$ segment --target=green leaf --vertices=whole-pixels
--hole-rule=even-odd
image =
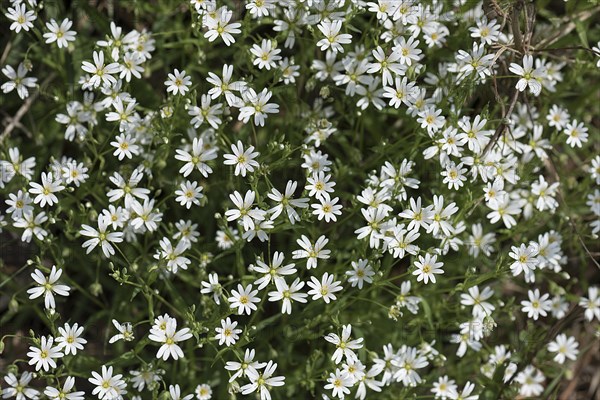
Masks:
[[[589,43],[587,37],[586,29],[587,29],[584,25],[582,21],[575,21],[576,29],[579,37],[583,46],[587,48],[590,48]]]

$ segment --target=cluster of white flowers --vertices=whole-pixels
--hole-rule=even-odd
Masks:
[[[568,48],[556,57],[553,38],[537,39],[534,3],[522,7],[460,1],[356,0],[198,0],[78,9],[65,19],[60,8],[33,0],[10,0],[2,18],[12,33],[3,39],[0,150],[0,233],[11,246],[28,249],[22,270],[4,262],[0,287],[8,286],[6,322],[18,315],[19,331],[0,338],[0,353],[19,354],[18,340],[29,330],[27,359],[13,357],[0,391],[3,399],[219,399],[238,394],[252,398],[394,398],[415,396],[454,399],[544,397],[546,382],[560,379],[560,368],[570,368],[600,323],[600,286],[588,283],[598,278],[597,250],[590,248],[600,233],[600,161],[597,144],[598,121],[588,97],[574,100],[567,79],[582,91],[600,67],[600,46]],[[517,345],[530,333],[549,332],[540,343]],[[581,31],[585,21],[577,21],[577,43],[588,40]],[[566,318],[583,310],[584,321]],[[24,270],[33,281],[20,280]],[[83,392],[84,378],[93,386]],[[135,15],[135,24],[122,18]]]

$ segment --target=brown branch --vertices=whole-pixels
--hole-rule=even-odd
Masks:
[[[581,375],[582,370],[588,365],[589,365],[594,355],[597,354],[597,348],[590,351],[586,351],[583,356],[579,359],[574,367],[573,379],[571,379],[567,387],[561,392],[559,399],[562,400],[569,400],[573,398],[572,395],[580,381],[579,379]],[[597,347],[596,339],[592,337],[592,346]],[[587,393],[591,395],[593,393]]]
[[[507,127],[509,122],[508,118],[512,113],[518,98],[519,92],[515,87],[513,94],[508,110],[504,114],[502,120],[496,130],[491,140],[486,146],[483,151],[480,158],[483,159],[487,153],[499,139],[504,132]]]
[[[589,257],[599,270],[600,268],[600,264],[595,258],[590,251],[586,245],[577,227],[571,218],[567,216],[567,220],[573,231],[573,232],[577,237],[584,250]],[[545,163],[546,167],[550,170],[556,182],[560,182],[560,177],[558,171],[554,162],[548,153],[547,163]],[[564,209],[568,210],[569,208],[563,196],[560,185],[557,190],[558,197]]]
[[[6,138],[10,135],[14,128],[20,126],[20,121],[22,118],[29,110],[34,101],[36,100],[43,88],[47,86],[50,81],[53,80],[56,75],[54,72],[47,77],[41,85],[39,85],[39,89],[34,93],[26,99],[17,112],[14,117],[8,119],[9,123],[8,124],[0,136],[0,143],[3,143]]]
[[[5,64],[5,62],[8,57],[8,55],[12,46],[12,42],[10,41],[9,41],[6,46],[0,58],[0,66],[6,65]]]
[[[576,24],[572,21],[580,21],[582,22],[590,18],[597,13],[600,12],[600,6],[583,11],[574,15],[569,15],[563,18],[558,24],[562,29],[538,43],[538,47],[545,48],[550,45],[554,43],[570,33],[576,28]]]
[[[574,50],[582,50],[587,51],[599,57],[600,57],[600,52],[597,52],[592,49],[582,46],[572,46],[568,47],[554,48],[532,49],[529,51],[534,52],[550,52],[555,51]]]
[[[523,52],[524,50],[523,40],[519,20],[521,9],[523,5],[521,1],[518,1],[514,6],[512,11],[511,25],[515,46],[519,51]]]

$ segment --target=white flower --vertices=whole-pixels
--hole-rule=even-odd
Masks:
[[[55,388],[48,385],[43,393],[51,400],[84,400],[85,392],[81,391],[71,392],[74,386],[75,382],[75,377],[68,376],[65,380],[65,382],[62,388]]]
[[[220,36],[228,47],[236,41],[233,35],[241,33],[240,28],[242,24],[237,22],[233,23],[229,23],[234,11],[228,10],[225,6],[218,8],[213,18],[212,13],[206,13],[203,19],[203,23],[208,29],[204,36],[206,38],[211,42],[215,40]]]
[[[203,281],[201,283],[202,287],[201,292],[203,294],[213,294],[213,299],[218,306],[220,303],[220,297],[222,293],[222,287],[218,280],[218,275],[215,273],[208,274],[209,282]]]
[[[130,209],[135,198],[133,197],[146,200],[150,191],[149,189],[135,187],[141,182],[143,175],[142,168],[137,168],[132,173],[128,181],[126,181],[119,173],[115,172],[109,179],[118,189],[113,189],[107,192],[107,195],[111,203],[123,197],[124,197],[124,204],[126,209]]]
[[[27,213],[24,213],[22,217],[15,220],[13,226],[17,228],[23,228],[25,229],[21,237],[21,241],[28,243],[31,241],[33,235],[35,235],[38,240],[42,240],[48,235],[47,231],[40,227],[40,225],[48,220],[45,212],[42,212],[36,215],[31,212]]]
[[[32,10],[27,11],[25,3],[17,4],[12,8],[8,8],[7,12],[5,15],[8,19],[13,21],[10,26],[10,30],[16,31],[14,33],[19,33],[21,29],[28,32],[30,28],[33,28],[33,21],[37,19],[34,11]]]
[[[360,259],[357,261],[351,261],[352,270],[346,271],[346,275],[348,276],[348,280],[352,285],[352,287],[358,286],[358,290],[363,288],[364,282],[371,283],[373,282],[372,278],[375,274],[368,260],[364,259]]]
[[[109,144],[117,149],[113,153],[113,155],[118,157],[119,161],[126,157],[130,160],[134,154],[139,156],[140,152],[140,147],[136,144],[136,139],[129,134],[122,133],[117,136],[114,141]]]
[[[508,195],[503,195],[495,202],[487,204],[489,208],[493,210],[493,211],[487,214],[487,218],[490,219],[490,223],[495,223],[502,219],[503,224],[509,229],[517,224],[516,220],[512,215],[517,215],[521,213],[521,209],[520,202],[518,201],[511,200]]]
[[[256,264],[251,271],[264,275],[253,283],[258,286],[257,289],[261,290],[267,286],[272,281],[282,280],[283,276],[294,275],[297,271],[292,263],[282,266],[284,259],[284,254],[281,252],[274,252],[272,261],[268,265],[258,258]]]
[[[388,217],[388,209],[384,207],[376,208],[371,207],[367,209],[361,209],[361,213],[366,221],[366,225],[354,231],[354,232],[359,240],[363,239],[369,236],[369,246],[372,248],[379,248],[382,237],[381,233],[390,224],[382,221]]]
[[[228,221],[232,221],[240,219],[245,230],[255,229],[255,221],[263,221],[265,218],[265,212],[259,209],[252,209],[255,197],[255,192],[248,190],[243,199],[240,193],[236,191],[228,196],[237,208],[238,209],[228,210],[224,213]]]
[[[458,399],[457,386],[454,380],[450,379],[445,375],[438,378],[438,381],[433,384],[433,388],[431,390],[435,395],[435,399],[440,398],[444,400],[448,398],[453,399]]]
[[[189,243],[181,239],[174,248],[169,239],[165,237],[160,242],[161,250],[154,255],[155,259],[162,259],[167,261],[167,270],[175,274],[177,273],[180,268],[186,270],[191,262],[191,260],[181,255],[189,248]]]
[[[274,103],[268,103],[272,95],[272,92],[265,88],[258,94],[252,89],[250,88],[242,92],[242,96],[245,104],[240,110],[238,117],[237,119],[246,123],[249,121],[250,117],[254,116],[254,125],[263,127],[269,113],[279,113],[279,106]]]
[[[212,391],[211,387],[207,384],[200,384],[195,388],[196,398],[199,400],[210,400],[212,397]]]
[[[126,82],[130,82],[132,75],[139,79],[141,78],[141,74],[144,70],[144,68],[140,66],[145,60],[140,54],[136,53],[126,53],[123,58],[122,62],[119,66],[120,75],[119,76],[120,79],[125,79]]]
[[[75,322],[72,326],[68,323],[65,323],[64,327],[58,327],[59,336],[55,339],[58,346],[64,351],[65,355],[71,354],[76,355],[78,350],[83,350],[84,346],[88,341],[81,337],[82,332],[83,334],[84,327],[79,325]]]
[[[266,195],[271,199],[279,204],[267,211],[271,214],[271,219],[275,219],[285,210],[288,216],[288,218],[291,224],[300,221],[300,217],[294,208],[294,207],[301,208],[308,208],[308,199],[306,198],[293,199],[292,197],[297,187],[297,181],[288,181],[286,185],[285,194],[283,194],[274,188]]]
[[[417,122],[420,123],[422,128],[426,128],[429,135],[432,136],[444,126],[445,122],[445,117],[441,115],[442,111],[441,109],[437,109],[433,106],[426,106],[423,110],[418,112]],[[456,132],[454,129],[450,128],[443,132],[445,138],[440,139],[440,143],[443,143],[442,149],[452,155],[452,150],[454,146],[448,144],[449,139],[448,136]],[[458,152],[458,148],[454,151]]]
[[[192,149],[191,153],[185,150],[177,149],[175,159],[186,162],[179,171],[186,178],[195,168],[206,178],[209,174],[213,172],[212,168],[206,164],[206,161],[214,160],[217,156],[217,150],[214,148],[206,148],[202,138],[194,138],[192,145]]]
[[[257,310],[257,306],[254,304],[260,302],[260,298],[255,296],[258,294],[258,290],[252,290],[252,284],[247,285],[245,288],[240,284],[238,284],[237,289],[231,290],[232,296],[227,299],[230,304],[230,308],[236,308],[239,315],[246,313],[249,315],[251,314],[253,310]]]
[[[87,173],[88,169],[82,162],[78,163],[74,161],[68,163],[62,167],[62,177],[65,183],[69,184],[73,183],[76,187],[79,187],[81,183],[85,182],[89,176]]]
[[[403,75],[406,71],[401,62],[398,62],[402,54],[394,50],[388,57],[379,45],[372,53],[374,58],[376,59],[376,62],[368,64],[368,68],[367,73],[372,74],[381,72],[382,76],[382,82],[383,86],[387,86],[393,83],[394,79],[394,75]]]
[[[44,371],[49,371],[50,368],[56,368],[57,366],[55,359],[64,357],[64,354],[60,352],[60,346],[53,346],[54,339],[50,336],[40,338],[40,346],[38,347],[33,346],[29,347],[30,352],[26,355],[31,358],[28,364],[31,365],[35,365],[36,372],[43,368]]]
[[[41,178],[42,183],[30,182],[30,186],[29,193],[37,196],[33,199],[35,204],[39,203],[42,208],[47,204],[51,206],[58,202],[58,198],[54,193],[61,191],[65,188],[61,183],[61,179],[54,179],[52,172],[42,173]]]
[[[219,117],[223,112],[222,108],[222,104],[211,105],[211,100],[210,96],[206,95],[201,95],[201,107],[195,106],[190,107],[188,114],[193,117],[189,123],[196,128],[206,121],[209,125],[215,129],[217,129],[222,122],[222,121]]]
[[[343,326],[341,337],[334,333],[330,333],[324,337],[326,341],[335,345],[336,345],[336,349],[331,358],[336,364],[340,363],[343,357],[345,357],[347,362],[353,362],[357,360],[356,354],[354,351],[362,348],[364,339],[360,338],[354,340],[350,340],[350,336],[352,331],[352,326],[349,324]]]
[[[93,51],[93,58],[94,62],[93,64],[87,61],[82,62],[82,70],[93,75],[92,76],[89,81],[89,85],[96,88],[100,86],[101,82],[103,84],[115,85],[117,81],[111,74],[117,74],[122,69],[118,63],[111,63],[105,66],[104,59],[104,55],[103,51]]]
[[[457,396],[452,398],[458,400],[479,400],[479,395],[476,394],[474,395],[471,394],[475,388],[475,384],[467,381],[461,393],[456,395]],[[508,367],[506,371],[510,371]]]
[[[189,91],[189,87],[192,84],[190,76],[186,76],[185,70],[179,71],[178,69],[174,69],[174,72],[168,74],[168,79],[163,83],[167,86],[166,93],[172,92],[174,96],[178,94],[185,95]]]
[[[181,392],[180,388],[178,384],[174,385],[170,385],[169,388],[169,393],[171,397],[171,400],[190,400],[193,398],[193,394],[190,394],[183,397],[181,397]]]
[[[46,309],[56,309],[54,294],[55,293],[61,296],[69,296],[70,287],[66,285],[58,284],[57,283],[62,274],[62,269],[58,269],[53,265],[49,276],[47,278],[39,269],[35,269],[31,276],[38,286],[27,290],[30,299],[34,299],[44,295],[44,303]]]
[[[258,152],[254,152],[254,146],[250,145],[245,151],[242,143],[239,139],[236,144],[231,145],[232,154],[224,154],[225,161],[224,162],[225,165],[235,165],[234,175],[236,176],[240,175],[245,177],[247,172],[253,172],[255,167],[259,167],[259,163],[255,159],[260,153]]]
[[[591,165],[589,166],[589,170],[591,178],[595,180],[596,184],[596,185],[600,185],[600,155],[598,155],[593,159],[591,161]]]
[[[443,274],[444,272],[441,268],[444,264],[441,262],[437,262],[437,255],[430,255],[428,252],[425,257],[421,256],[418,257],[418,261],[414,263],[417,268],[412,274],[417,276],[417,282],[423,281],[426,285],[431,279],[431,282],[436,283],[435,274]]]
[[[350,394],[350,387],[352,387],[354,383],[352,377],[344,371],[340,371],[337,367],[335,373],[331,373],[327,380],[328,384],[323,387],[327,390],[332,390],[332,396],[336,396],[340,399],[344,399],[346,394]]]
[[[334,79],[343,69],[344,71],[344,66],[342,62],[336,60],[337,53],[331,50],[327,50],[325,57],[325,61],[318,60],[314,59],[312,64],[311,69],[317,71],[314,77],[320,81],[324,81],[329,78]]]
[[[283,81],[287,85],[296,83],[296,78],[300,76],[300,66],[294,64],[294,60],[292,57],[291,61],[288,57],[286,57],[280,61],[279,66],[280,71],[281,69],[281,77],[279,81]]]
[[[112,37],[106,36],[108,40],[101,40],[97,42],[97,45],[101,47],[107,47],[112,48],[111,56],[114,61],[119,60],[119,54],[123,44],[124,38],[122,34],[122,28],[117,26],[112,20],[110,26],[111,33]],[[132,39],[134,37],[129,37]]]
[[[342,290],[341,281],[334,281],[335,276],[326,272],[323,275],[320,282],[315,276],[311,276],[311,281],[307,282],[307,284],[311,289],[307,293],[312,296],[312,300],[317,300],[322,298],[326,303],[337,299],[334,293]]]
[[[539,175],[539,181],[533,182],[531,186],[532,190],[531,191],[532,195],[537,196],[536,207],[539,211],[543,211],[547,209],[553,212],[558,206],[558,201],[553,197],[556,196],[559,185],[559,182],[555,182],[551,184],[548,184],[543,176],[544,175]]]
[[[451,236],[454,229],[448,221],[449,218],[459,210],[454,201],[445,207],[444,206],[444,197],[434,195],[433,198],[434,204],[432,220],[426,233],[433,233],[433,235],[437,235],[440,230],[442,231],[445,236]]]
[[[238,234],[238,229],[226,229],[228,231],[218,230],[216,234],[216,241],[219,248],[225,250],[231,248],[235,242],[239,240],[240,238]]]
[[[515,87],[522,92],[528,87],[530,91],[534,96],[538,96],[540,93],[542,88],[541,81],[545,73],[545,68],[542,67],[534,69],[533,66],[533,57],[527,54],[523,56],[523,66],[512,62],[509,67],[510,71],[521,77]]]
[[[600,41],[595,45],[597,46],[592,47],[592,49],[595,53],[598,58],[599,56],[599,58],[596,63],[596,67],[599,68],[600,68]]]
[[[151,330],[149,337],[149,339],[163,344],[162,345],[155,356],[160,359],[161,357],[165,362],[170,356],[176,360],[180,358],[184,358],[184,354],[178,343],[189,339],[193,336],[190,332],[190,328],[184,328],[178,331],[177,330],[177,322],[174,318],[170,318],[166,323],[166,328],[162,331]]]
[[[130,322],[126,322],[122,324],[117,321],[118,320],[113,319],[112,322],[115,327],[119,333],[113,336],[109,339],[109,343],[113,343],[117,341],[122,339],[126,341],[130,341],[134,340],[133,327]]]
[[[183,219],[175,223],[175,227],[177,231],[173,238],[180,241],[187,242],[189,248],[192,245],[190,244],[198,242],[198,238],[200,234],[197,230],[199,224],[193,224],[191,220],[183,220]]]
[[[8,179],[6,179],[0,175],[0,187],[2,187],[3,182],[9,182],[15,174],[23,176],[28,180],[32,179],[36,162],[35,157],[30,157],[24,160],[20,153],[19,149],[16,147],[8,148],[9,161],[0,160],[1,174],[8,174]]]
[[[309,295],[298,291],[303,288],[305,283],[299,280],[301,278],[296,278],[289,286],[283,278],[275,279],[276,291],[272,291],[268,293],[270,302],[282,300],[282,313],[291,314],[293,300],[302,303],[307,303],[306,297]]]
[[[521,243],[520,247],[511,246],[511,251],[508,256],[515,260],[510,266],[513,276],[517,276],[523,272],[527,281],[530,281],[530,278],[539,263],[538,255],[539,251],[537,244],[531,244],[527,246]]]
[[[367,387],[372,390],[376,392],[381,392],[381,387],[383,387],[384,383],[375,379],[381,372],[381,368],[377,365],[373,365],[366,374],[362,374],[364,375],[359,380],[355,398],[361,400],[365,400],[367,395]]]
[[[30,95],[27,87],[36,87],[37,78],[33,77],[25,77],[28,71],[24,64],[25,63],[20,63],[16,71],[12,66],[6,65],[2,70],[3,74],[10,80],[3,84],[0,88],[4,93],[8,93],[16,89],[18,94],[21,99],[24,99]]]
[[[176,197],[175,201],[179,202],[181,206],[185,206],[188,210],[193,204],[200,205],[200,200],[205,196],[201,193],[204,188],[196,182],[188,181],[180,183],[180,189],[176,190],[175,193],[178,197]]]
[[[568,111],[555,104],[554,104],[550,110],[548,111],[548,115],[546,116],[549,126],[554,127],[559,130],[564,128],[568,122],[570,118]]]
[[[403,36],[398,40],[396,45],[393,47],[393,51],[400,57],[398,59],[401,64],[406,64],[407,66],[411,66],[413,62],[418,62],[420,58],[422,51],[418,48],[419,40],[415,40],[415,37],[409,36],[408,42]]]
[[[36,400],[39,398],[40,392],[35,389],[27,387],[32,379],[34,375],[30,372],[24,371],[19,379],[10,371],[4,378],[5,382],[10,386],[2,389],[2,398],[16,397],[16,400],[24,400],[27,398]]]
[[[493,296],[494,292],[489,286],[484,288],[484,289],[481,293],[478,286],[473,286],[468,289],[468,294],[461,294],[461,304],[467,306],[473,306],[472,312],[474,317],[479,317],[483,318],[490,315],[496,309],[492,304],[485,301]]]
[[[6,211],[7,214],[10,214],[13,219],[16,220],[20,218],[25,214],[33,212],[33,206],[31,206],[32,201],[28,193],[24,191],[19,190],[16,195],[13,193],[8,194],[9,199],[6,200],[6,204],[10,207]]]
[[[501,25],[497,23],[495,18],[488,22],[486,17],[482,17],[476,21],[477,27],[472,27],[468,29],[471,33],[471,37],[480,39],[482,43],[490,45],[498,41],[501,34]]]
[[[330,198],[329,193],[333,193],[334,191],[335,182],[331,181],[331,174],[325,175],[325,171],[314,171],[311,176],[307,177],[307,183],[304,189],[309,190],[308,196],[314,197],[318,200],[325,200]]]
[[[458,121],[458,126],[461,128],[462,132],[457,135],[458,144],[462,145],[466,144],[471,151],[478,153],[489,143],[489,138],[494,132],[490,130],[483,130],[488,119],[482,119],[480,115],[476,115],[473,121],[471,122],[470,118],[465,116]]]
[[[421,382],[420,376],[416,370],[426,367],[429,364],[426,358],[419,353],[416,348],[409,347],[397,358],[391,359],[391,364],[397,367],[397,369],[393,376],[397,381],[401,381],[405,386],[409,386],[417,384]]]
[[[242,329],[236,329],[238,323],[237,321],[233,321],[228,317],[220,321],[221,327],[216,327],[215,330],[217,333],[215,339],[219,340],[219,346],[224,344],[228,347],[236,343],[239,338],[239,334],[242,333]]]
[[[55,42],[59,48],[68,47],[68,41],[75,41],[76,33],[77,32],[69,30],[73,23],[66,17],[59,26],[57,22],[53,19],[46,23],[46,27],[50,31],[42,35],[46,39],[46,43],[51,43]]]
[[[459,50],[456,57],[457,63],[457,67],[455,72],[458,72],[457,80],[460,82],[466,77],[474,73],[476,74],[476,79],[483,80],[488,76],[491,76],[492,72],[492,68],[495,58],[495,54],[491,54],[483,55],[485,48],[484,42],[478,44],[474,42],[472,46],[472,52],[468,53],[463,50]]]
[[[528,318],[532,318],[535,320],[537,320],[539,316],[546,316],[548,311],[552,308],[552,302],[549,298],[549,294],[540,295],[539,289],[536,288],[535,291],[528,290],[529,301],[525,300],[521,301],[522,309],[523,312],[527,312]]]
[[[317,268],[318,259],[329,259],[331,251],[324,248],[329,241],[324,235],[321,235],[313,245],[305,235],[302,235],[300,239],[297,240],[297,244],[303,249],[293,251],[292,258],[295,259],[307,258],[307,269]]]
[[[547,347],[548,351],[552,352],[557,353],[553,360],[559,364],[563,364],[567,358],[575,361],[579,352],[578,347],[580,346],[573,336],[567,338],[566,334],[559,334],[554,341],[550,342]]]
[[[268,364],[259,362],[254,360],[255,354],[255,349],[246,349],[244,355],[243,362],[230,361],[226,362],[225,369],[229,371],[237,371],[230,377],[229,381],[230,383],[234,381],[240,377],[248,377],[251,375],[258,375],[258,370],[263,368]]]
[[[240,81],[231,82],[233,71],[233,65],[224,64],[223,69],[223,77],[222,79],[212,72],[208,72],[209,77],[205,79],[214,86],[208,92],[212,99],[215,99],[224,94],[227,102],[230,107],[240,107],[243,105],[243,101],[233,93],[233,91],[240,92],[246,89],[246,82]]]
[[[500,199],[507,195],[507,193],[504,189],[504,180],[499,177],[496,177],[493,182],[487,182],[487,186],[484,189],[484,196],[485,200],[489,206],[493,205],[497,205],[499,200]]]
[[[443,183],[447,183],[449,189],[457,190],[464,185],[464,181],[468,178],[464,175],[467,171],[467,169],[463,167],[463,163],[459,163],[457,166],[454,162],[449,162],[446,166],[446,170],[441,173],[444,178]]]
[[[113,375],[113,366],[106,367],[104,364],[102,367],[102,375],[94,371],[92,373],[92,378],[88,378],[88,380],[91,384],[97,386],[92,390],[92,395],[97,395],[98,399],[103,400],[112,400],[121,399],[123,394],[128,393],[125,389],[127,385],[125,381],[122,379],[122,374]]]
[[[155,201],[154,199],[150,200],[146,199],[143,204],[139,202],[134,200],[131,206],[132,210],[137,216],[130,222],[132,227],[136,229],[146,228],[148,231],[153,232],[158,229],[158,224],[162,219],[162,213],[154,212],[154,205]]]
[[[344,51],[342,44],[347,44],[351,43],[352,36],[349,34],[339,34],[342,27],[342,20],[324,20],[319,23],[318,28],[326,38],[317,41],[317,46],[323,51],[324,51],[330,48],[335,53],[343,53]]]
[[[568,302],[564,301],[563,297],[559,295],[557,295],[552,298],[552,307],[551,311],[554,318],[561,319],[565,316],[570,306]]]
[[[276,67],[276,62],[282,59],[279,54],[282,50],[275,48],[271,40],[262,39],[260,47],[258,44],[254,44],[250,51],[256,58],[253,60],[253,64],[258,66],[259,70],[264,68],[268,70]]]
[[[407,227],[407,231],[419,230],[422,226],[427,231],[434,215],[433,210],[433,206],[431,205],[423,208],[421,204],[422,202],[421,197],[418,197],[416,201],[411,197],[409,200],[410,205],[410,209],[407,209],[397,215],[402,218],[411,219]]]
[[[572,121],[573,122],[566,123],[563,133],[568,136],[566,143],[574,148],[577,147],[582,148],[582,143],[586,143],[588,140],[588,128],[581,122],[578,123],[577,119]]]
[[[408,82],[407,76],[402,78],[396,77],[395,80],[395,87],[387,86],[383,88],[384,92],[382,96],[390,99],[389,105],[398,109],[402,103],[410,107],[414,103],[415,97],[418,92],[418,87],[415,86],[415,82]]]
[[[269,16],[269,12],[273,12],[276,8],[276,0],[250,0],[245,7],[254,18],[259,18],[265,16]]]
[[[581,297],[579,304],[581,307],[585,308],[585,316],[588,321],[591,321],[595,318],[600,321],[600,292],[599,287],[595,286],[590,286],[588,289],[588,297]]]
[[[248,371],[248,376],[250,380],[250,383],[241,387],[242,394],[245,395],[258,391],[260,395],[261,400],[271,400],[269,389],[274,386],[276,387],[285,385],[284,384],[285,377],[281,376],[273,376],[274,373],[277,367],[277,363],[269,361],[265,367],[263,372],[261,373],[257,371]]]
[[[542,372],[531,365],[528,365],[525,370],[520,372],[515,378],[514,380],[521,385],[519,392],[520,395],[526,397],[536,397],[542,394],[544,389],[542,383],[546,380]]]
[[[319,221],[323,219],[327,222],[333,221],[337,221],[336,215],[341,215],[342,205],[337,204],[340,198],[336,197],[332,199],[322,199],[319,204],[311,204],[311,207],[315,209],[312,214],[317,216]]]
[[[82,247],[87,249],[86,254],[89,254],[97,245],[101,245],[104,255],[108,258],[115,254],[115,251],[111,243],[119,243],[123,241],[123,232],[118,232],[106,233],[110,221],[103,215],[98,215],[98,231],[89,225],[83,224],[79,233],[83,236],[92,238],[83,243]]]

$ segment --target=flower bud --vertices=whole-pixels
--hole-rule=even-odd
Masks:
[[[18,301],[14,298],[12,298],[9,303],[8,306],[9,312],[13,313],[17,313],[19,309],[19,305]]]

